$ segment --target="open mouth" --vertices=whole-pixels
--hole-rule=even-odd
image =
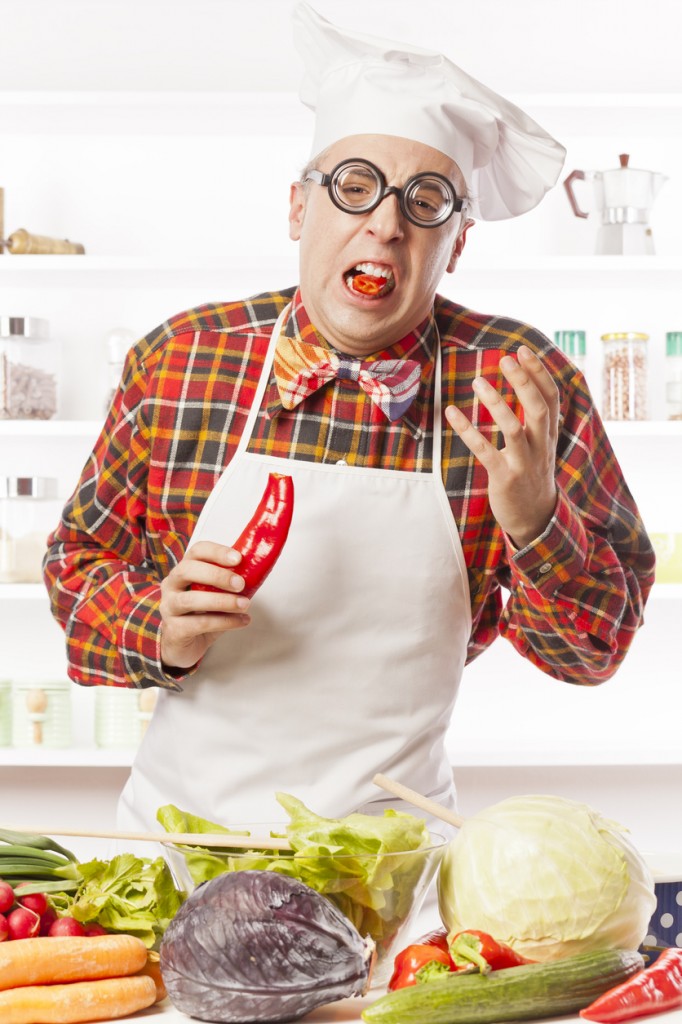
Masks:
[[[369,298],[381,298],[393,290],[395,286],[395,278],[392,270],[388,267],[368,262],[361,262],[349,270],[344,277],[346,285],[351,291]]]

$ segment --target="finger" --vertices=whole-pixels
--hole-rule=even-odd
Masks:
[[[483,378],[474,378],[472,385],[479,399],[488,411],[503,435],[506,448],[516,449],[521,445],[526,445],[526,437],[523,424],[504,399],[496,388]]]
[[[229,546],[210,541],[200,541],[191,546],[185,553],[185,557],[193,560],[204,561],[226,566],[231,566],[236,565],[241,561],[242,557],[241,553],[235,549]]]
[[[448,406],[445,410],[445,416],[449,424],[471,452],[489,472],[501,456],[498,450],[475,428],[464,414],[455,406]]]
[[[244,628],[250,624],[251,616],[245,613],[228,615],[207,613],[180,617],[164,622],[162,626],[164,642],[167,647],[181,648],[191,644],[200,637],[209,636],[215,637],[226,632]]]
[[[203,613],[228,614],[243,612],[250,606],[250,599],[237,594],[224,591],[210,591],[186,589],[171,592],[163,603],[162,614],[166,618],[171,617],[196,616]]]
[[[536,440],[542,441],[549,437],[555,439],[559,400],[556,385],[540,361],[530,350],[526,349],[522,364],[507,355],[500,360],[500,367],[506,379],[511,385],[523,408],[523,417],[528,440],[532,443]]]
[[[193,585],[197,585],[225,591],[240,592],[244,587],[244,579],[239,573],[233,572],[231,568],[225,568],[212,562],[200,561],[186,556],[171,572],[167,579],[169,586],[176,591],[185,591]]]

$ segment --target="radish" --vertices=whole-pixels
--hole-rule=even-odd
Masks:
[[[83,925],[72,917],[65,916],[58,918],[53,922],[48,931],[48,936],[85,936],[85,930]]]
[[[9,928],[9,937],[12,939],[32,938],[38,934],[40,926],[40,916],[33,911],[27,908],[20,906],[10,912],[7,917],[7,921]]]
[[[1,942],[7,939],[9,935],[9,926],[6,918],[4,914],[0,913],[0,942]]]
[[[5,914],[11,909],[15,901],[14,891],[7,881],[0,880],[0,913]]]
[[[105,928],[98,922],[94,921],[89,923],[84,926],[84,932],[86,936],[104,935],[108,934]]]
[[[40,923],[39,936],[46,936],[49,934],[49,930],[52,925],[57,919],[57,914],[50,906],[40,917]]]
[[[34,893],[19,897],[20,905],[33,911],[42,917],[48,908],[48,904],[46,896],[42,893]]]

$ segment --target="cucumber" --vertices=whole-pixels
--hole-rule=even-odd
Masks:
[[[435,980],[397,990],[381,997],[362,1012],[362,1019],[368,1024],[494,1024],[501,1021],[529,1020],[572,1013],[586,1007],[597,997],[643,968],[645,959],[636,951],[614,951],[580,954],[560,961],[530,964],[497,970],[487,975],[454,973]]]

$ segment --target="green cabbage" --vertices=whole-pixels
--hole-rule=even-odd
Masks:
[[[528,958],[544,962],[584,952],[615,948],[636,950],[645,936],[656,903],[652,878],[641,856],[624,835],[624,829],[584,804],[554,796],[532,795],[507,799],[466,820],[456,837],[452,840],[441,863],[438,880],[439,909],[443,922],[451,934],[467,929],[480,929],[507,943]]]

